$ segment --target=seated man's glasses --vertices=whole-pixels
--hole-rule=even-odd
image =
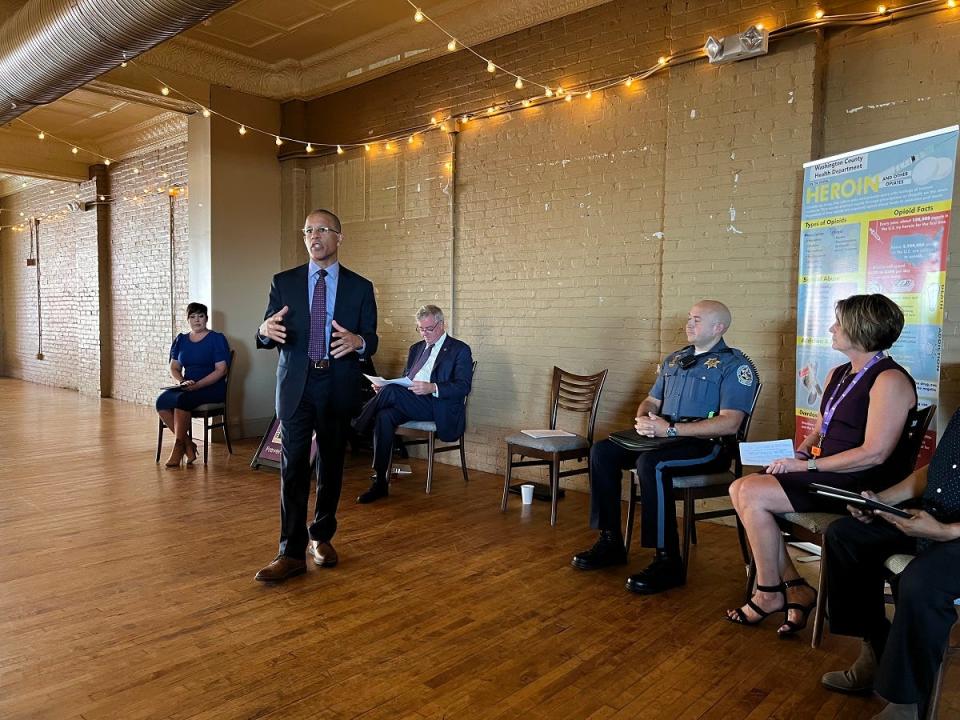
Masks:
[[[443,322],[438,322],[430,326],[423,326],[417,325],[418,332],[423,333],[431,333],[435,331],[437,327],[439,327]]]

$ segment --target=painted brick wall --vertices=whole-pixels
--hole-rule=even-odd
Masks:
[[[582,374],[609,368],[597,429],[599,434],[631,424],[637,404],[652,384],[658,359],[685,342],[681,329],[688,307],[703,296],[728,302],[736,318],[728,339],[755,358],[768,389],[756,426],[758,436],[777,437],[792,426],[793,402],[778,387],[792,388],[799,169],[818,143],[819,36],[811,34],[779,43],[768,57],[719,68],[700,63],[678,67],[641,82],[565,103],[469,122],[459,135],[457,165],[457,241],[454,266],[457,334],[472,345],[480,364],[471,401],[467,440],[469,465],[498,473],[504,467],[502,436],[514,429],[546,424],[550,373],[554,364]],[[523,75],[565,85],[645,69],[669,51],[703,43],[706,31],[743,29],[749,22],[799,13],[792,3],[715,3],[706,9],[699,3],[614,2],[492,42],[480,50]],[[308,120],[315,137],[356,137],[356,127],[374,134],[419,122],[438,112],[471,110],[523,95],[508,78],[491,78],[480,64],[458,53],[309,103]],[[429,221],[405,219],[390,227],[372,222],[344,255],[379,286],[381,312],[387,317],[408,315],[415,307],[413,295],[390,292],[399,274],[428,292],[434,284],[441,305],[450,295],[443,268],[421,269],[414,259],[420,247],[395,246],[396,236],[434,244],[433,254],[446,259],[451,251],[444,216],[450,209],[442,206]],[[407,344],[415,339],[409,328],[380,323],[384,338],[378,366],[391,361],[398,370]]]
[[[29,251],[29,233],[4,230],[2,240],[3,374],[32,381],[77,389],[86,394],[100,395],[100,343],[112,340],[113,350],[109,373],[112,397],[150,404],[168,377],[166,366],[172,334],[185,329],[184,309],[187,302],[188,262],[187,205],[185,195],[173,199],[174,255],[174,313],[170,307],[170,199],[166,191],[171,184],[187,182],[186,144],[179,144],[123,161],[110,167],[111,205],[109,236],[111,277],[109,297],[101,297],[98,264],[97,211],[68,211],[68,203],[97,200],[95,181],[78,184],[48,182],[3,199],[4,218],[45,214],[41,222],[41,273],[44,360],[36,360],[36,271],[24,264]],[[110,315],[112,338],[100,337],[100,312]]]
[[[189,259],[187,201],[184,195],[171,200],[166,190],[170,185],[187,182],[186,144],[179,144],[116,164],[111,171],[112,206],[110,227],[113,349],[112,361],[113,397],[149,405],[155,400],[159,387],[169,381],[168,366],[169,348],[174,335],[186,329],[185,308],[188,301]],[[172,276],[170,259],[171,245],[170,236],[171,222],[174,234]],[[170,296],[171,283],[173,288],[172,307]]]
[[[869,31],[851,29],[828,37],[827,49],[830,59],[826,73],[824,155],[830,155],[956,124],[960,118],[960,90],[958,86],[956,68],[960,62],[960,13],[951,11],[916,18]],[[950,251],[948,262],[943,339],[939,424],[941,430],[960,403],[960,253]],[[950,247],[956,249],[960,232],[955,221],[950,230]],[[960,196],[960,177],[958,173],[954,194],[955,209]]]
[[[9,225],[12,221],[27,222],[31,216],[40,218],[40,260],[38,266],[28,267],[25,262],[30,254],[31,239],[26,224],[23,231],[6,229],[0,233],[2,248],[3,342],[3,374],[38,383],[76,389],[81,385],[78,357],[81,341],[81,306],[85,306],[91,280],[88,254],[90,242],[96,243],[95,213],[71,210],[69,203],[81,203],[93,199],[93,183],[50,182],[31,187],[3,200],[0,224]],[[38,329],[42,331],[43,360],[37,358],[39,346]],[[40,310],[38,314],[37,281],[38,267],[40,276]],[[95,273],[91,281],[96,288]]]

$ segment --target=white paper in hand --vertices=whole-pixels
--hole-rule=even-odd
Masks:
[[[791,440],[783,440],[752,442],[741,442],[739,446],[742,465],[759,466],[766,467],[775,460],[783,458],[792,458],[796,454]]]
[[[363,375],[374,385],[378,387],[382,387],[386,385],[395,384],[405,387],[409,387],[413,384],[411,380],[405,376],[393,379],[388,379],[378,376]]]

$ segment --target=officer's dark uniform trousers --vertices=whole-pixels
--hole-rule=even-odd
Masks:
[[[621,494],[622,470],[636,468],[640,481],[641,546],[661,549],[675,557],[679,557],[679,542],[672,480],[674,476],[696,472],[719,472],[730,468],[730,457],[720,443],[692,438],[688,441],[667,446],[662,449],[642,452],[629,451],[609,440],[596,443],[591,450],[591,528],[619,532],[621,527]]]

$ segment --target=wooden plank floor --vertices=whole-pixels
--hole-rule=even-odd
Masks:
[[[853,640],[828,636],[819,651],[810,650],[808,640],[778,641],[773,622],[758,629],[737,627],[722,620],[723,609],[739,602],[744,578],[733,529],[703,523],[687,588],[644,599],[623,590],[625,569],[586,574],[569,567],[570,555],[592,543],[585,496],[571,492],[561,504],[559,525],[551,529],[546,503],[523,514],[516,499],[506,514],[498,512],[501,478],[475,471],[465,486],[455,470],[441,465],[430,496],[423,494],[423,463],[413,460],[414,474],[397,483],[388,501],[360,507],[352,499],[367,485],[368,459],[352,459],[341,503],[338,568],[316,569],[277,588],[254,583],[253,574],[275,554],[278,513],[278,475],[248,469],[254,442],[237,442],[233,457],[216,444],[209,466],[169,470],[153,463],[157,421],[151,409],[0,378],[0,519],[3,553],[0,563],[0,716],[6,720],[80,719],[381,718],[724,718],[866,718],[882,706],[877,700],[826,693],[818,684],[821,672],[846,666],[857,649]],[[646,564],[647,551],[634,551],[630,572]]]

